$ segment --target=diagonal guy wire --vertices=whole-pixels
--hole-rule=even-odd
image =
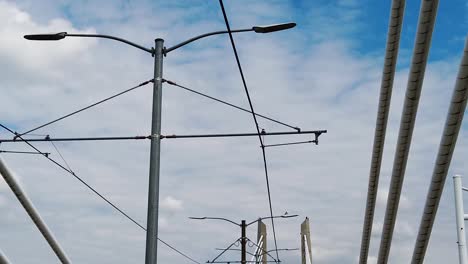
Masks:
[[[90,105],[58,118],[44,124],[36,127],[20,134],[15,135],[15,139],[19,137],[27,134],[34,131],[52,124],[69,117],[88,109],[105,102],[124,94],[143,86],[154,81],[151,79],[140,84],[118,93],[106,98],[94,103]]]
[[[252,113],[251,111],[233,104],[217,98],[208,95],[178,84],[172,81],[165,79],[162,80],[168,84],[181,88],[185,90],[199,95],[210,99],[221,103],[232,107],[237,109],[248,113]],[[301,130],[299,127],[293,126],[283,122],[274,119],[258,113],[253,113],[257,116],[276,123],[297,130],[299,133]]]
[[[240,238],[239,238],[236,240],[230,245],[225,249],[217,256],[211,261],[213,263],[215,261],[221,256],[235,244],[242,239]]]

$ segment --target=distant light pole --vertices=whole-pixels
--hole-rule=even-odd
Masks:
[[[152,48],[147,48],[122,38],[108,35],[96,34],[70,34],[66,32],[62,32],[53,34],[40,34],[26,35],[23,37],[29,40],[49,41],[60,40],[66,37],[82,37],[105,38],[119,41],[147,52],[154,57],[154,82],[153,99],[152,116],[150,158],[149,181],[147,228],[145,264],[152,264],[157,263],[157,248],[158,226],[159,190],[160,157],[161,123],[162,82],[163,64],[163,57],[172,51],[188,44],[196,40],[209,36],[230,33],[227,31],[216,31],[194,37],[168,48],[164,48],[164,40],[160,38],[155,39],[155,46]],[[286,23],[264,26],[257,26],[247,29],[230,30],[233,33],[246,32],[267,33],[289,29],[295,27],[296,23]]]
[[[296,217],[299,215],[282,215],[280,216],[261,217],[247,224],[246,220],[242,220],[240,224],[233,221],[225,218],[215,217],[189,217],[189,219],[200,220],[220,220],[228,222],[238,226],[241,227],[241,264],[245,264],[247,263],[246,256],[246,244],[247,240],[246,233],[246,228],[250,225],[264,219],[279,218],[289,218]],[[228,247],[225,251],[230,249]],[[213,260],[212,263],[214,263]],[[206,262],[209,263],[211,262]]]
[[[468,264],[468,257],[466,245],[465,230],[465,225],[464,221],[468,219],[468,215],[464,214],[463,201],[462,190],[466,190],[462,185],[461,175],[453,175],[455,206],[456,220],[457,232],[458,242],[457,240],[459,255],[459,264]]]

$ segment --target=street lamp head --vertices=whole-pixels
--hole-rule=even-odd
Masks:
[[[25,35],[24,38],[30,40],[46,41],[50,41],[59,40],[64,38],[67,36],[67,32],[59,32],[61,33],[47,34],[39,34]]]
[[[282,215],[281,218],[289,218],[295,217],[299,216],[296,214],[294,215]]]
[[[276,24],[272,25],[262,26],[255,26],[251,29],[257,33],[267,33],[284,30],[292,28],[296,26],[296,23],[292,22],[290,23]]]
[[[207,218],[205,217],[188,217],[189,219],[198,220],[203,220]]]

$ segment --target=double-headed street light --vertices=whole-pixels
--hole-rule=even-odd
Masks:
[[[240,224],[233,221],[229,219],[218,217],[189,217],[189,219],[198,220],[219,220],[228,222],[238,226],[241,227],[241,239],[240,237],[241,243],[241,264],[245,264],[247,263],[246,258],[246,252],[247,254],[246,247],[247,240],[246,233],[246,228],[250,225],[262,220],[266,219],[281,218],[290,218],[299,216],[295,214],[293,215],[283,215],[277,216],[261,217],[249,223],[246,223],[246,220],[242,220]],[[273,250],[276,251],[280,251],[277,249]],[[225,251],[229,249],[230,248],[226,249],[225,250]],[[218,258],[222,253],[217,257]],[[278,260],[275,261],[279,261],[279,258]]]
[[[159,38],[155,39],[155,46],[152,48],[147,48],[122,38],[108,35],[96,34],[70,34],[66,32],[62,32],[53,34],[42,34],[26,35],[23,37],[29,40],[48,41],[60,40],[66,37],[84,37],[105,38],[119,41],[150,53],[154,58],[154,83],[153,98],[151,136],[150,158],[149,181],[147,228],[145,264],[152,264],[157,263],[158,214],[159,198],[160,149],[161,131],[161,112],[162,90],[163,57],[172,51],[185,45],[202,38],[214,35],[230,33],[229,31],[216,31],[197,36],[168,48],[164,48],[164,40]],[[286,23],[264,26],[255,26],[248,29],[230,30],[231,33],[248,32],[252,31],[258,33],[267,33],[289,29],[295,27],[296,23]]]

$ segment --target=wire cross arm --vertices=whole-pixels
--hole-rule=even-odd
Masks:
[[[169,135],[160,135],[161,138],[169,139],[194,138],[203,138],[226,137],[241,137],[258,136],[259,134],[257,133],[229,133],[225,134],[203,134],[181,135],[175,135],[177,134]],[[318,137],[320,135],[324,133],[327,133],[327,130],[303,130],[305,131],[289,132],[291,131],[285,132],[260,132],[260,137],[261,136],[267,136],[288,135],[312,134],[314,134]]]
[[[308,140],[310,141],[306,141],[290,142],[286,143],[270,144],[264,145],[265,149],[267,147],[272,147],[285,146],[294,145],[305,144],[316,143],[314,144],[318,145],[318,141],[314,140]]]
[[[283,249],[278,249],[278,251],[296,251],[300,249],[298,248],[281,248]],[[230,249],[216,248],[214,249],[220,251],[224,250],[237,251],[241,251],[241,249],[234,249],[232,248]],[[245,252],[248,254],[252,256],[258,256],[254,254],[249,252]],[[275,251],[275,249],[271,249],[273,250],[269,250],[264,253],[267,253]]]
[[[0,143],[10,143],[33,142],[61,142],[84,141],[110,141],[133,140],[143,140],[153,138],[150,135],[146,136],[127,136],[105,137],[60,137],[56,138],[48,136],[41,138],[21,138],[20,135],[17,135],[17,138],[15,139],[0,139]],[[17,139],[19,136],[21,139]]]
[[[4,150],[0,150],[0,153],[18,154],[30,154],[43,155],[47,157],[52,153],[44,152],[40,152],[42,153],[37,152],[21,151]]]
[[[141,140],[150,139],[158,136],[158,135],[128,136],[116,136],[86,137],[53,137],[47,136],[43,138],[23,138],[20,140],[21,135],[16,132],[16,139],[0,139],[0,143],[19,143],[27,141],[28,142],[62,142],[85,141],[110,141],[133,140]],[[199,138],[214,138],[237,137],[255,137],[259,135],[256,133],[228,133],[226,134],[185,134],[159,135],[160,139],[176,139]],[[327,133],[327,130],[304,130],[306,131],[294,132],[289,131],[287,132],[262,132],[261,135],[264,136],[293,135],[308,134],[315,134],[317,138],[317,136],[324,133]]]
[[[323,133],[315,133],[315,138],[314,140],[304,141],[300,141],[284,143],[272,144],[262,146],[265,147],[270,147],[287,146],[291,145],[306,144],[313,143],[316,145],[318,145],[319,141],[319,136]]]

